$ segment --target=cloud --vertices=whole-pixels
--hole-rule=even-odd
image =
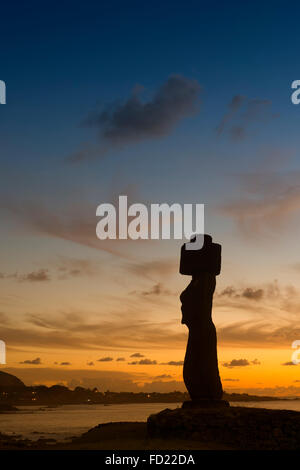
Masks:
[[[270,100],[264,99],[250,99],[247,104],[247,106],[245,112],[244,112],[242,117],[247,121],[263,120],[269,117],[271,117],[269,114],[269,109],[272,103]]]
[[[290,361],[286,362],[280,365],[286,366],[290,366],[299,365],[297,364],[296,364]]]
[[[250,395],[267,396],[274,396],[280,398],[288,397],[291,398],[298,398],[300,394],[300,387],[292,386],[294,385],[288,386],[277,386],[271,387],[247,387],[249,388],[243,387],[235,387],[228,391],[236,393],[246,393]]]
[[[219,135],[223,132],[226,125],[238,111],[241,107],[245,101],[245,97],[241,95],[234,95],[231,101],[228,105],[228,110],[224,115],[220,123],[217,127],[216,130]]]
[[[187,331],[180,327],[178,316],[164,321],[161,317],[149,318],[146,310],[141,317],[140,305],[130,304],[128,299],[117,305],[115,311],[109,310],[109,316],[106,305],[99,305],[99,309],[91,316],[90,312],[85,310],[50,312],[20,315],[18,322],[13,324],[7,322],[7,316],[4,311],[6,322],[1,325],[1,338],[11,347],[20,347],[30,344],[36,351],[36,355],[40,355],[44,348],[59,350],[74,349],[86,351],[89,358],[88,351],[98,351],[98,358],[105,355],[114,357],[120,350],[124,351],[124,356],[128,357],[133,351],[150,350],[180,350],[179,358],[186,347]],[[221,346],[242,347],[289,348],[293,340],[300,337],[299,317],[300,293],[291,286],[281,286],[276,282],[262,284],[263,298],[256,300],[242,295],[247,287],[231,287],[226,295],[216,295],[215,300],[216,314],[225,308],[238,315],[238,321],[217,324],[218,341]],[[250,286],[253,292],[259,290],[259,286]],[[175,360],[166,365],[171,365],[181,363]]]
[[[125,358],[123,357],[119,357],[115,360],[118,362],[120,362],[121,360],[121,362],[125,361]]]
[[[223,291],[219,294],[217,295],[221,296],[236,297],[236,289],[234,287],[230,286],[229,286],[222,290]]]
[[[155,139],[163,137],[171,133],[175,127],[181,120],[194,114],[198,111],[199,95],[201,88],[198,82],[184,77],[180,75],[171,75],[168,79],[155,93],[151,100],[144,102],[140,99],[141,88],[134,90],[132,94],[125,102],[107,106],[100,111],[93,112],[83,123],[84,126],[96,129],[99,134],[101,145],[98,149],[86,144],[82,149],[75,153],[69,158],[72,162],[76,162],[105,155],[109,151],[117,147],[132,144],[148,139]]]
[[[97,204],[93,205],[88,202],[84,203],[75,199],[71,207],[61,207],[55,212],[49,207],[40,203],[29,201],[19,201],[3,196],[1,199],[1,207],[23,224],[26,229],[30,232],[41,234],[51,237],[69,241],[108,252],[125,259],[134,259],[135,257],[125,253],[131,247],[134,253],[137,241],[128,239],[124,240],[99,240],[96,235],[97,218],[95,213]],[[77,259],[77,267],[73,268],[73,275],[79,268]],[[87,274],[87,265],[85,268],[85,274]],[[82,262],[80,269],[83,270]],[[70,268],[71,261],[68,262]],[[66,264],[66,257],[64,261]],[[91,271],[91,264],[89,267]]]
[[[239,367],[243,367],[251,365],[260,365],[260,363],[257,359],[253,359],[255,360],[249,362],[247,359],[233,359],[229,362],[225,362],[222,364],[224,368],[225,367],[230,368]]]
[[[61,362],[60,365],[63,366],[68,366],[72,364],[69,362]]]
[[[26,281],[34,282],[49,281],[50,279],[49,275],[48,274],[48,270],[46,269],[39,269],[41,270],[31,272],[27,274],[20,277],[19,276],[19,280]]]
[[[224,115],[220,123],[216,129],[218,135],[220,135],[226,131],[227,131],[232,141],[238,141],[243,140],[247,135],[248,126],[258,121],[259,123],[266,122],[278,116],[271,112],[271,108],[272,102],[265,99],[250,99],[241,95],[235,95],[232,99],[228,106],[228,110]],[[229,127],[229,123],[235,120],[234,124]]]
[[[277,280],[270,282],[264,283],[260,286],[242,287],[229,286],[222,290],[217,292],[215,298],[215,306],[223,308],[231,307],[231,309],[244,310],[252,313],[256,320],[263,322],[266,326],[266,320],[272,323],[274,328],[282,328],[294,330],[298,330],[296,322],[296,315],[298,315],[300,304],[300,291],[296,289],[293,285],[280,285]]]
[[[181,349],[185,347],[186,333],[179,328],[174,329],[174,322],[168,321],[157,321],[140,318],[132,318],[132,307],[128,311],[119,309],[115,315],[111,314],[110,319],[105,318],[94,321],[88,318],[88,312],[84,311],[72,313],[54,312],[50,314],[29,314],[24,317],[24,321],[18,325],[3,324],[1,328],[1,338],[12,347],[30,345],[39,349],[43,348],[61,350],[67,349],[109,351],[122,349],[131,350],[143,347],[149,349],[153,348],[170,349]]]
[[[134,361],[127,364],[131,365],[156,365],[157,363],[157,361],[156,360],[152,360],[145,358],[146,359],[142,359],[139,361]]]
[[[146,291],[142,291],[141,294],[143,296],[150,296],[154,295],[155,296],[164,295],[168,295],[171,293],[169,289],[165,289],[161,283],[157,283],[153,285],[152,288]]]
[[[39,269],[41,270],[31,272],[27,274],[23,275],[19,277],[19,280],[23,281],[38,282],[45,281],[49,281],[50,279],[49,275],[48,274],[48,270],[46,269]]]
[[[97,387],[99,391],[104,392],[108,390],[116,392],[143,392],[147,393],[156,392],[161,392],[186,391],[183,381],[169,380],[160,379],[151,381],[147,375],[140,372],[131,371],[130,373],[122,371],[101,371],[94,369],[80,369],[33,367],[4,367],[3,370],[20,378],[27,386],[45,384],[49,386],[59,383],[62,383],[70,388],[74,388],[80,386],[87,388],[92,388]],[[229,392],[244,393],[263,396],[296,397],[300,396],[300,387],[292,385],[288,387],[280,386],[270,387],[244,388],[233,384],[233,389],[228,383]]]
[[[164,374],[160,375],[153,377],[156,379],[165,379],[172,378],[172,376],[168,374]]]
[[[25,364],[38,365],[42,364],[41,361],[41,360],[38,356],[36,359],[30,360],[26,360],[22,362],[19,363],[21,364]]]
[[[238,382],[241,380],[237,379],[229,378],[225,378],[221,380],[223,381],[222,382],[228,381],[229,382]]]
[[[154,381],[146,383],[139,389],[145,393],[150,393],[154,392],[163,393],[175,392],[176,391],[186,392],[186,389],[184,384],[183,381],[170,380],[164,381],[166,380],[154,380]]]
[[[155,281],[159,278],[167,279],[165,278],[171,275],[178,270],[178,264],[177,260],[171,259],[159,259],[161,260],[156,260],[136,262],[128,261],[126,264],[126,269],[130,272],[138,276]]]
[[[143,354],[139,353],[135,353],[133,354],[129,357],[142,358],[145,356]]]
[[[104,357],[103,357],[99,359],[98,358],[98,362],[109,362],[113,361],[113,358],[108,356]]]
[[[261,363],[261,362],[257,360],[259,359],[253,359],[255,360],[251,361],[251,364],[256,365],[260,365]]]
[[[94,362],[91,361],[86,363],[88,364],[86,365],[90,366],[94,366]]]
[[[40,269],[38,270],[23,274],[16,273],[12,274],[7,274],[1,273],[0,278],[1,279],[14,279],[20,282],[37,282],[50,281],[51,279],[48,269]]]
[[[63,279],[62,280],[75,277],[86,276],[93,276],[98,273],[98,269],[95,262],[94,264],[90,259],[71,258],[64,256],[59,256],[57,266],[56,268],[58,273],[59,279]]]
[[[247,134],[246,133],[246,129],[241,126],[232,126],[232,127],[229,134],[232,140],[235,141],[239,141],[244,140]]]
[[[220,208],[221,213],[232,218],[240,232],[249,239],[249,237],[266,235],[273,239],[275,235],[289,229],[289,223],[298,217],[300,210],[300,191],[299,180],[300,172],[298,171],[287,173],[260,170],[256,172],[239,175],[240,189],[238,199],[222,205]]]
[[[165,365],[178,366],[182,366],[184,363],[184,361],[168,361],[170,362],[162,363],[161,364],[161,365]]]
[[[242,292],[242,296],[248,298],[248,299],[259,300],[263,297],[264,292],[263,289],[257,289],[247,288]]]
[[[256,289],[256,288],[249,287],[242,289],[238,290],[232,286],[228,286],[218,295],[221,296],[226,296],[230,298],[239,298],[243,297],[247,299],[254,300],[260,300],[263,298],[264,294],[264,290],[260,288]]]
[[[5,324],[9,324],[10,321],[8,316],[5,313],[1,312],[0,313],[0,324],[4,325]]]
[[[299,324],[296,319],[293,321],[285,321],[283,325],[279,326],[273,323],[262,320],[249,320],[236,322],[218,328],[218,339],[220,344],[225,344],[233,346],[248,347],[261,347],[262,344],[266,348],[284,348],[289,347],[294,339],[300,337],[300,331]]]
[[[97,270],[95,265],[90,260],[82,259],[68,258],[60,255],[57,265],[55,268],[56,273],[50,276],[49,269],[42,268],[38,270],[23,274],[16,273],[12,274],[0,273],[0,279],[14,279],[20,282],[38,282],[49,281],[56,275],[57,280],[64,280],[70,278],[82,276],[91,276],[96,274]]]
[[[122,258],[124,261],[121,267],[130,270],[130,263],[137,264],[137,245],[142,244],[151,244],[152,240],[113,239],[99,240],[96,234],[96,227],[99,219],[96,215],[96,209],[100,202],[106,201],[117,207],[119,202],[119,195],[125,194],[128,198],[128,205],[141,200],[136,184],[122,184],[122,180],[116,179],[109,190],[103,190],[101,197],[94,195],[93,199],[81,197],[82,188],[71,191],[68,197],[57,206],[57,201],[51,201],[44,199],[37,201],[33,198],[23,199],[16,199],[14,194],[10,195],[5,193],[0,194],[0,207],[7,218],[12,218],[22,225],[28,234],[37,234],[52,238],[56,238],[103,251]],[[93,259],[64,256],[57,256],[56,260],[51,262],[51,268],[56,270],[55,275],[61,278],[74,277],[81,275],[88,276],[96,275],[101,271]],[[124,262],[128,260],[128,267]],[[117,218],[117,229],[118,227],[118,216]]]

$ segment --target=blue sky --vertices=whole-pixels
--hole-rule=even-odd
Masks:
[[[296,7],[291,13],[284,2],[273,2],[272,7],[266,2],[215,2],[213,6],[206,2],[152,2],[147,5],[135,2],[62,2],[58,7],[46,2],[41,6],[39,2],[14,2],[12,6],[3,6],[1,62],[2,79],[7,82],[9,106],[1,110],[2,132],[9,157],[30,164],[46,165],[75,149],[81,141],[89,137],[78,125],[95,106],[127,98],[135,84],[145,86],[145,99],[171,74],[178,73],[197,80],[204,87],[202,112],[192,122],[182,123],[176,133],[187,135],[191,145],[198,136],[205,143],[220,119],[229,100],[236,94],[243,94],[251,98],[261,97],[272,101],[278,113],[283,113],[279,126],[283,130],[289,130],[288,137],[282,131],[280,139],[274,128],[270,131],[274,143],[289,141],[297,131],[297,110],[290,105],[290,83],[297,75],[297,45],[298,35]],[[296,118],[286,120],[284,115],[288,112]],[[12,142],[17,132],[18,142]]]
[[[163,318],[157,299],[151,297],[155,283],[160,283],[160,297],[167,321],[178,321],[178,293],[187,281],[176,274],[180,243],[116,244],[103,245],[95,237],[97,204],[114,200],[120,194],[128,194],[133,202],[180,202],[205,203],[206,228],[223,246],[223,270],[218,282],[219,289],[234,285],[237,293],[248,287],[264,291],[263,306],[248,299],[241,306],[242,293],[224,304],[219,300],[216,307],[216,322],[250,321],[258,325],[274,311],[272,327],[277,333],[284,315],[291,336],[295,330],[295,315],[300,297],[296,287],[299,280],[298,240],[300,227],[299,148],[300,107],[293,105],[290,100],[292,80],[300,79],[298,5],[287,6],[286,2],[175,2],[30,2],[7,3],[1,7],[0,79],[7,83],[7,105],[0,105],[1,179],[1,232],[0,309],[15,318],[25,330],[30,327],[29,314],[58,320],[59,316],[80,315],[85,319],[104,318],[108,310],[118,317],[131,311],[151,319]],[[132,96],[136,96],[141,109],[152,109],[154,118],[143,112],[142,134],[137,120],[130,130],[111,113],[111,109],[125,110]],[[224,360],[231,360],[235,343],[226,329],[224,344]],[[177,76],[175,108],[169,106],[170,95],[163,90]],[[7,331],[10,347],[23,348],[12,329]],[[84,149],[89,157],[73,164],[68,158]],[[184,110],[178,107],[182,91],[191,93],[193,103],[184,99]],[[149,351],[159,355],[163,344],[153,347],[151,336]],[[261,346],[263,333],[253,338],[252,347]],[[45,354],[61,354],[49,342]],[[39,285],[30,281],[32,273],[44,280]],[[280,283],[280,293],[273,295],[275,278]],[[154,111],[161,106],[159,92],[164,97],[160,116]],[[107,136],[112,128],[120,133],[113,139]],[[33,353],[40,343],[31,335]],[[250,348],[241,331],[241,343]],[[169,343],[179,355],[178,343]],[[83,125],[93,115],[93,124]],[[279,347],[288,347],[289,337]],[[15,364],[21,358],[16,351]],[[103,120],[103,110],[110,116]]]
[[[274,2],[271,8],[268,2],[217,2],[192,2],[153,2],[147,4],[136,2],[61,2],[58,6],[48,2],[15,3],[3,6],[3,24],[1,30],[1,78],[7,83],[7,105],[0,108],[1,161],[3,174],[2,193],[22,199],[39,200],[58,211],[82,197],[95,204],[130,186],[134,186],[137,196],[148,201],[205,202],[208,212],[225,203],[244,197],[239,180],[239,174],[268,170],[283,173],[299,169],[298,138],[299,109],[290,102],[290,85],[298,73],[297,53],[298,35],[296,5],[291,13],[284,2]],[[82,126],[83,120],[96,109],[103,109],[111,103],[124,103],[137,85],[144,86],[140,99],[148,102],[173,73],[197,81],[201,87],[199,112],[179,120],[173,128],[160,138],[148,138],[119,149],[114,147],[105,157],[70,165],[65,159],[85,145],[99,145],[97,130]],[[234,96],[244,96],[246,100],[260,100],[268,102],[268,117],[262,117],[248,125],[245,139],[234,141],[229,137],[229,127],[219,137],[216,131]],[[219,225],[226,225],[227,221],[220,219]]]

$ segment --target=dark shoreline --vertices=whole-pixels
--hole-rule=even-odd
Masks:
[[[59,441],[49,438],[40,438],[35,441],[17,436],[8,436],[0,433],[0,450],[163,450],[167,449],[176,450],[300,450],[300,412],[287,410],[278,410],[237,406],[224,409],[209,409],[187,410],[180,408],[171,410],[167,408],[159,413],[150,416],[147,422],[119,422],[99,424],[81,435],[64,441]]]
[[[46,397],[35,395],[34,399],[30,398],[30,399],[17,396],[10,396],[0,400],[0,413],[4,411],[13,411],[13,407],[24,406],[44,406],[55,407],[63,405],[105,405],[103,406],[122,404],[149,404],[162,403],[166,404],[171,403],[181,403],[189,399],[188,394],[171,394],[155,393],[154,396],[142,394],[146,396],[140,396],[140,394],[132,394],[128,396],[130,394],[116,393],[108,396],[95,399],[95,397],[85,398],[87,397],[61,396],[54,395],[50,397]],[[300,400],[300,397],[279,397],[259,396],[244,394],[230,394],[224,393],[223,399],[232,403],[237,402],[247,402],[288,401]]]
[[[0,414],[7,413],[11,413],[20,411],[18,406],[26,406],[39,407],[41,406],[50,408],[54,408],[66,405],[96,405],[109,406],[114,405],[157,404],[172,404],[176,403],[181,404],[184,400],[165,398],[161,395],[159,399],[151,400],[148,399],[135,401],[136,400],[119,400],[115,401],[111,400],[103,401],[61,401],[57,402],[40,400],[38,401],[24,401],[16,400],[11,402],[1,401],[0,399]],[[283,402],[296,401],[300,400],[300,397],[282,397],[254,396],[248,395],[248,396],[236,394],[228,395],[230,394],[224,394],[224,399],[232,403],[252,403],[275,402]]]

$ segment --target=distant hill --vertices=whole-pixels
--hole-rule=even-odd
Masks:
[[[26,388],[25,384],[18,378],[15,376],[11,374],[1,371],[0,372],[0,391],[19,391]]]
[[[0,370],[0,405],[4,403],[28,405],[51,405],[74,404],[114,404],[137,403],[179,403],[190,399],[187,392],[174,391],[166,393],[152,392],[121,392],[99,391],[97,388],[91,389],[78,386],[74,390],[62,385],[54,385],[49,387],[42,385],[26,386],[20,379],[13,375]],[[232,402],[245,402],[279,400],[288,398],[249,395],[245,393],[241,394],[237,393],[224,393],[223,399]]]

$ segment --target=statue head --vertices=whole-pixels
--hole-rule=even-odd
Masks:
[[[182,246],[181,251],[180,268],[179,270],[180,274],[187,275],[196,276],[201,273],[208,272],[217,275],[220,273],[221,267],[221,245],[213,243],[211,235],[205,234],[204,237],[204,242],[202,248],[198,250],[187,250],[185,244]],[[190,242],[192,243],[196,241],[196,236],[193,236]]]

